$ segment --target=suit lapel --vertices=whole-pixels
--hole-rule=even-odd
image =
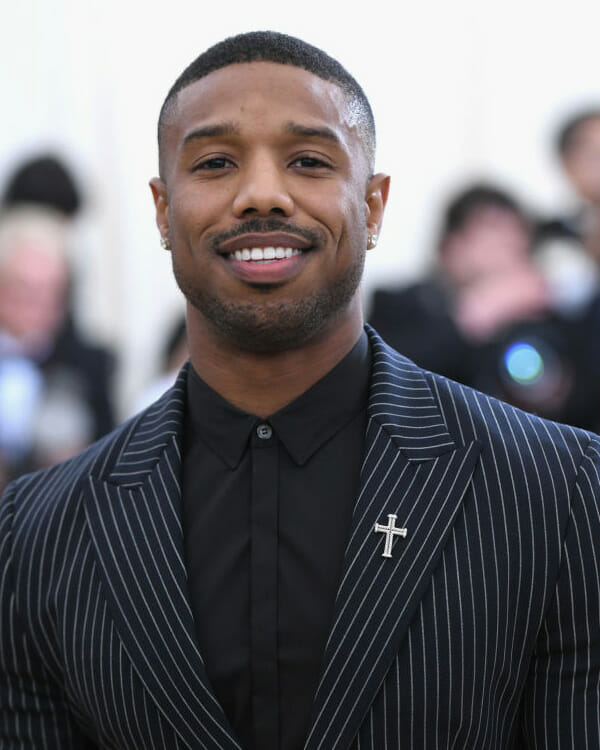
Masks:
[[[388,348],[371,332],[374,360],[368,424],[359,495],[354,512],[351,536],[347,547],[343,574],[336,601],[334,619],[325,653],[321,678],[315,699],[306,750],[340,750],[349,746],[383,681],[429,582],[459,509],[479,454],[479,444],[456,445],[449,433],[421,370]],[[384,535],[374,531],[375,523],[387,524],[389,514],[397,515],[397,526],[407,528],[406,538],[395,536],[391,558],[383,557]]]
[[[228,722],[211,689],[196,641],[194,621],[189,602],[183,551],[183,537],[180,519],[180,488],[181,454],[179,449],[186,375],[184,369],[172,390],[145,413],[135,426],[118,459],[105,476],[90,476],[86,508],[100,570],[113,616],[124,647],[141,680],[166,718],[189,747],[239,748]]]

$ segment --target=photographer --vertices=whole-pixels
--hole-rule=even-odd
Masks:
[[[545,417],[593,429],[598,427],[598,398],[595,371],[586,357],[590,339],[584,322],[567,318],[554,309],[552,294],[532,255],[533,233],[531,220],[511,195],[490,185],[475,185],[456,196],[447,206],[437,249],[437,266],[427,279],[405,289],[377,290],[369,319],[389,343],[423,366]]]

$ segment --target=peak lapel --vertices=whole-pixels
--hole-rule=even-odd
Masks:
[[[239,747],[226,718],[211,689],[196,641],[194,621],[189,602],[183,551],[183,537],[180,520],[180,482],[181,458],[179,446],[185,385],[185,369],[172,390],[145,413],[133,430],[117,461],[104,477],[90,477],[86,503],[86,510],[108,602],[124,647],[141,680],[163,714],[190,748],[207,747],[231,750]]]
[[[343,574],[336,601],[334,619],[325,653],[321,678],[313,706],[312,719],[306,750],[340,750],[349,746],[392,663],[430,579],[458,512],[479,454],[479,444],[457,446],[448,431],[422,372],[414,365],[386,347],[370,330],[374,356],[372,384],[369,405],[369,417],[359,495],[354,512],[351,536],[347,547]],[[406,528],[406,537],[394,536],[391,558],[384,557],[384,534],[375,532],[375,523],[387,525],[389,513],[397,516],[397,526]]]

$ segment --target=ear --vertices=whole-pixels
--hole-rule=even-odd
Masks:
[[[382,224],[384,212],[388,197],[390,182],[390,176],[382,173],[377,173],[368,182],[365,201],[366,207],[366,220],[368,232],[374,235],[379,235]]]
[[[169,214],[167,192],[166,186],[162,179],[155,177],[149,183],[152,192],[156,213],[156,223],[162,237],[168,238],[169,226]]]

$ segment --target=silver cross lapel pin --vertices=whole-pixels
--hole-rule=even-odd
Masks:
[[[399,528],[395,525],[397,518],[397,514],[388,514],[388,524],[384,525],[376,522],[374,526],[374,531],[378,533],[384,533],[386,534],[383,557],[392,558],[392,553],[391,553],[394,536],[401,536],[405,538],[407,535],[407,528]]]

